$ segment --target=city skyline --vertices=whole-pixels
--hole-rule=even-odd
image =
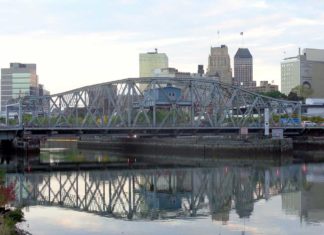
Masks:
[[[18,0],[14,2],[7,0],[0,0],[1,5],[0,52],[0,67],[6,67],[10,62],[33,63],[37,64],[39,77],[52,94],[87,85],[131,77],[138,77],[138,55],[157,48],[169,56],[169,67],[175,67],[181,71],[196,72],[198,63],[207,68],[210,46],[228,45],[231,65],[233,69],[233,58],[237,49],[243,47],[249,48],[254,58],[254,79],[258,83],[262,80],[274,81],[280,85],[280,63],[283,58],[297,55],[298,48],[322,48],[324,23],[324,4],[314,0],[306,1],[249,1],[245,0],[213,1],[152,1],[148,2],[132,0],[108,1],[76,1],[72,0],[63,2]],[[243,32],[243,40],[239,32]]]

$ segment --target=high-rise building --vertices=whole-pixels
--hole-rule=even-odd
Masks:
[[[165,68],[169,67],[168,64],[168,58],[166,54],[164,53],[158,53],[157,49],[156,48],[154,52],[142,53],[139,56],[139,67],[140,77],[153,77],[154,75],[154,70],[157,69]]]
[[[234,79],[233,83],[234,85],[241,86],[245,88],[252,88],[256,86],[256,82],[254,81],[253,80],[253,58],[248,48],[239,48],[236,53],[234,57]]]
[[[45,96],[50,95],[50,92],[49,91],[45,89],[43,84],[39,84],[38,87],[38,95],[41,96]]]
[[[232,70],[230,64],[230,57],[228,52],[228,48],[226,45],[222,45],[219,47],[211,47],[211,50],[208,61],[207,76],[212,77],[219,77],[220,81],[225,83],[232,84]]]
[[[202,65],[198,65],[198,68],[197,73],[199,76],[203,76],[205,72],[204,71],[204,66]]]
[[[293,57],[285,58],[281,63],[281,89],[282,93],[288,95],[293,88],[299,85],[304,86],[309,88],[313,91],[310,97],[315,98],[324,98],[324,49],[313,49],[305,48],[301,55],[300,50],[297,56]]]
[[[6,105],[9,100],[15,98],[22,97],[28,95],[38,95],[38,90],[39,92],[38,85],[39,87],[38,81],[38,77],[36,71],[36,64],[10,63],[10,68],[2,68],[1,71],[1,110],[3,113],[6,109]]]
[[[164,53],[158,53],[157,49],[156,48],[154,52],[140,53],[139,58],[139,69],[140,77],[154,77],[156,69],[168,68],[168,58],[166,54]],[[145,84],[140,84],[139,87],[141,91],[143,91],[147,88]]]

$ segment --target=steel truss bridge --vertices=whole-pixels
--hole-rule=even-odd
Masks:
[[[305,175],[300,166],[280,167],[269,167],[262,169],[252,167],[231,167],[223,166],[215,168],[160,169],[109,171],[91,171],[57,172],[13,174],[7,174],[6,179],[7,184],[14,184],[16,196],[15,205],[33,206],[37,205],[63,207],[95,214],[117,218],[137,219],[184,218],[195,216],[207,216],[211,215],[214,220],[228,220],[230,211],[234,208],[240,217],[248,217],[253,212],[254,202],[263,199],[268,199],[272,196],[287,192],[301,191]]]
[[[10,117],[16,116],[18,120],[16,124],[30,130],[62,130],[92,130],[97,131],[102,130],[111,131],[115,130],[122,131],[145,131],[157,133],[170,130],[207,131],[211,130],[236,129],[243,127],[262,129],[268,121],[270,128],[282,127],[287,128],[300,128],[301,104],[297,102],[292,102],[270,98],[233,86],[205,78],[153,78],[132,78],[88,86],[61,93],[48,96],[30,96],[19,99],[7,105],[7,121],[10,122]],[[282,118],[286,121],[281,122]]]

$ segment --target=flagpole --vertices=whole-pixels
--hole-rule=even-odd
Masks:
[[[241,38],[241,43],[243,49],[244,47],[244,41],[243,32],[240,32]]]

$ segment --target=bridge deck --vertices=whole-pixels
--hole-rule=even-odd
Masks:
[[[46,127],[9,127],[0,129],[0,140],[11,140],[15,138],[17,134],[22,132],[28,135],[44,135],[48,136],[59,135],[74,135],[93,134],[124,135],[135,134],[144,136],[148,136],[152,135],[157,136],[163,136],[200,135],[236,134],[239,134],[241,128],[237,127],[161,127],[163,128],[141,127],[122,128],[114,127],[107,128],[99,127]],[[284,127],[283,130],[285,136],[306,135],[316,134],[316,133],[320,134],[324,133],[324,127],[309,127],[305,128],[299,127]],[[264,127],[248,127],[248,133],[253,134],[264,134]],[[273,129],[280,129],[280,127],[270,127],[270,134]]]

